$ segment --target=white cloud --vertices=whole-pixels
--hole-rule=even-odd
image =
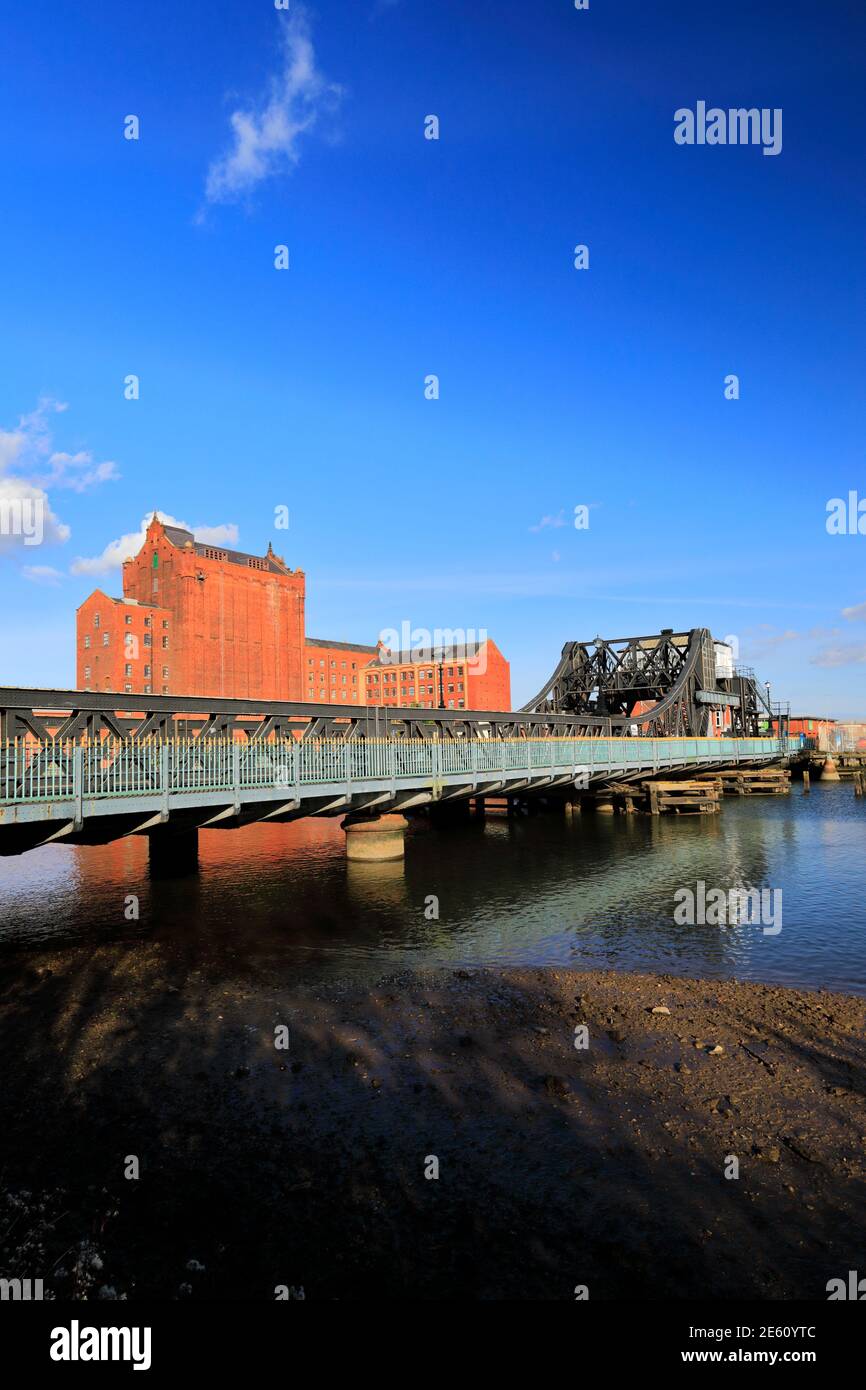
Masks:
[[[193,530],[196,540],[202,543],[217,546],[228,546],[232,547],[237,544],[239,532],[236,523],[226,523],[213,526],[184,527],[184,529]]]
[[[64,576],[62,572],[50,566],[36,565],[27,565],[21,567],[21,574],[27,580],[34,583],[56,586],[63,580]]]
[[[147,529],[154,514],[151,510],[142,520],[138,531],[126,534],[108,544],[100,554],[94,557],[77,557],[71,567],[71,573],[76,574],[102,575],[121,567],[124,561],[135,556],[144,544]],[[167,525],[191,531],[197,540],[205,544],[222,545],[236,545],[238,538],[238,526],[232,522],[213,526],[204,525],[195,527],[160,511],[156,513],[161,521]]]
[[[299,162],[299,139],[311,131],[323,116],[335,110],[342,95],[342,88],[326,79],[318,69],[306,10],[298,9],[282,24],[282,70],[270,80],[266,97],[254,108],[234,110],[230,118],[233,139],[227,152],[211,164],[207,174],[205,194],[209,203],[232,202],[252,191],[261,181]]]
[[[843,643],[838,645],[824,648],[814,657],[811,664],[824,668],[835,668],[866,663],[866,643]]]
[[[842,611],[842,616],[850,621],[866,621],[866,602],[860,604],[844,608]]]
[[[52,429],[49,420],[51,416],[65,412],[68,408],[67,404],[48,397],[42,397],[32,412],[21,416],[17,427],[10,431],[0,430],[0,472],[25,474],[30,482],[41,488],[62,488],[83,492],[93,486],[120,477],[114,461],[97,462],[90,450],[79,450],[74,453],[55,449]]]

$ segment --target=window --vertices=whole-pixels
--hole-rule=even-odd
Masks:
[[[144,693],[148,694],[152,694],[152,687],[150,684],[146,684],[144,688]]]
[[[335,668],[336,666],[336,661],[333,659],[331,659],[330,664],[331,668]]]
[[[347,679],[346,675],[342,675],[341,678],[341,682],[342,686],[347,684]]]
[[[144,665],[144,676],[147,677],[151,676],[151,665]]]
[[[144,619],[144,624],[145,628],[149,628],[152,624],[152,620],[150,616],[146,616]]]
[[[124,672],[125,676],[132,676],[132,665],[128,663],[125,665]]]
[[[103,631],[102,643],[105,648],[109,645],[109,641],[110,635],[108,631]]]
[[[91,639],[89,634],[84,636],[84,648],[89,649],[91,645]]]
[[[167,694],[169,693],[168,686],[164,684],[162,688],[162,692],[163,694]]]
[[[85,666],[84,671],[84,676],[85,680],[89,680],[91,675],[91,670],[90,666]]]
[[[155,576],[152,581],[152,594],[158,594],[158,580]]]
[[[341,661],[341,669],[345,670],[347,666],[346,660],[342,660],[344,661]]]
[[[163,636],[162,641],[162,647],[165,651],[169,648],[169,639],[167,636]]]
[[[124,617],[125,625],[128,626],[132,624],[132,615],[127,613]]]
[[[163,619],[162,622],[162,628],[164,629],[168,629],[169,623],[167,619]]]
[[[169,669],[167,666],[163,666],[162,671],[162,675],[165,680],[169,677]]]
[[[94,629],[98,629],[100,626],[100,615],[97,611],[93,616],[93,623]]]
[[[124,688],[125,693],[131,693],[132,688],[130,683],[125,683]]]
[[[157,552],[154,552],[152,556],[152,566],[153,570],[158,569],[159,563],[159,557]]]
[[[313,667],[314,663],[314,662],[313,658],[308,658],[308,665]]]
[[[145,633],[143,640],[145,647],[152,647],[152,635],[149,633]]]

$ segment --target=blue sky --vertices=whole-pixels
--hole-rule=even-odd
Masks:
[[[738,638],[740,654],[801,711],[866,717],[866,535],[828,535],[827,501],[865,491],[865,14],[862,5],[742,0],[712,8],[595,0],[582,12],[569,0],[322,0],[281,13],[267,0],[152,0],[146,5],[5,7],[0,155],[7,194],[0,226],[0,497],[41,496],[48,508],[41,545],[0,535],[2,684],[72,684],[74,609],[94,586],[121,592],[116,558],[152,507],[256,553],[273,547],[306,573],[309,635],[363,641],[397,627],[486,629],[511,660],[515,700],[528,698],[553,668],[565,640],[705,626]],[[675,144],[674,112],[703,100],[710,106],[782,109],[783,149]],[[574,245],[589,246],[589,270],[573,268]],[[273,268],[277,244],[289,246],[290,269]],[[140,139],[123,138],[127,115],[139,116]],[[124,399],[127,375],[140,377],[140,399]],[[440,399],[424,399],[427,375],[439,376]],[[739,376],[740,399],[724,399],[727,375]],[[588,530],[573,527],[577,505],[590,507]],[[440,118],[439,140],[423,138],[429,114]],[[290,530],[273,529],[279,506],[290,508]]]

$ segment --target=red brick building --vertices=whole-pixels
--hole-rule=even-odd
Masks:
[[[77,609],[76,682],[79,689],[125,693],[196,695],[338,704],[406,706],[509,710],[511,668],[490,639],[434,651],[430,661],[421,661],[416,653],[391,653],[384,647],[307,638],[305,634],[305,574],[291,570],[271,548],[261,557],[195,541],[193,534],[153,516],[138,554],[123,563],[123,598],[114,598],[97,589]]]
[[[378,647],[307,638],[305,649],[305,685],[302,699],[312,703],[364,704],[366,688],[362,672],[377,655]]]
[[[82,688],[150,693],[298,700],[302,698],[305,586],[304,571],[293,571],[269,548],[264,558],[197,542],[189,531],[166,525],[154,515],[139,553],[123,563],[123,598],[100,610],[101,591],[92,594],[78,610],[77,679]],[[137,652],[122,643],[128,617],[136,608],[160,610],[145,627],[146,613],[132,620],[141,630]],[[99,618],[99,644],[94,644],[94,619]],[[100,643],[100,663],[90,658]]]
[[[430,660],[421,660],[421,653],[414,651],[394,653],[383,646],[365,673],[366,704],[402,707],[497,710],[507,710],[511,708],[510,667],[491,638],[461,645],[432,649]]]
[[[77,611],[77,688],[96,691],[162,693],[170,693],[174,655],[172,611],[168,609],[140,603],[134,599],[112,598],[97,588]]]

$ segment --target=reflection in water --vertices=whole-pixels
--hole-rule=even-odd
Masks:
[[[582,817],[571,820],[553,814],[435,826],[417,819],[407,837],[405,861],[382,864],[347,863],[339,819],[201,832],[199,877],[170,881],[149,879],[146,842],[133,838],[95,849],[50,846],[19,858],[0,860],[0,943],[43,945],[147,938],[243,977],[274,969],[282,978],[375,977],[406,966],[509,965],[599,966],[769,980],[866,992],[866,897],[863,892],[866,808],[847,785],[816,785],[810,797],[728,799],[718,817]],[[699,881],[718,888],[747,885],[783,890],[783,930],[778,936],[765,936],[758,927],[675,926],[674,893]],[[439,899],[439,920],[425,917],[425,901],[433,894]],[[139,898],[139,919],[127,920],[130,894]]]

